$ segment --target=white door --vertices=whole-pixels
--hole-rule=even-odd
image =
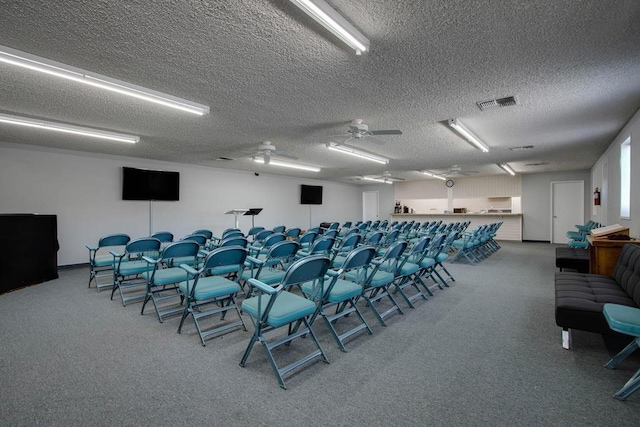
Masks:
[[[376,221],[379,217],[379,191],[363,191],[363,222],[369,221]]]
[[[565,182],[551,182],[551,243],[564,244],[569,241],[566,235],[566,231],[577,231],[575,224],[584,224],[584,181],[567,181]]]

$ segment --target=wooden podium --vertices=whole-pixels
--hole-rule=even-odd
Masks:
[[[597,237],[590,235],[586,236],[589,244],[589,257],[590,273],[595,274],[611,276],[614,270],[622,249],[625,244],[633,244],[640,245],[640,240],[635,239],[625,240],[617,240],[609,239],[610,234],[623,235],[629,236],[629,228],[625,228],[608,234],[604,234]]]

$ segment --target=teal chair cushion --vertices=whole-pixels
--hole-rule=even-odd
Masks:
[[[238,284],[235,282],[220,276],[208,276],[206,277],[201,277],[197,284],[194,295],[195,300],[202,301],[220,297],[228,296],[237,293],[240,289]],[[178,287],[183,293],[187,294],[190,292],[194,282],[191,280],[189,281],[181,282]]]
[[[284,277],[286,272],[285,270],[268,268],[263,268],[259,275],[259,277],[255,277],[258,269],[250,270],[244,270],[241,275],[241,279],[247,280],[250,278],[256,278],[262,282],[269,285],[273,285],[281,282]]]
[[[446,253],[441,253],[436,256],[436,261],[439,263],[441,263],[445,261],[449,258],[449,255]]]
[[[267,323],[273,327],[279,327],[290,323],[314,313],[316,309],[316,305],[311,301],[305,298],[283,290],[277,297],[267,317]],[[246,299],[242,303],[242,310],[255,318],[260,319],[268,304],[270,295],[262,295]],[[258,314],[258,299],[261,298],[261,307],[262,311]]]
[[[354,282],[341,279],[338,278],[327,299],[328,302],[333,303],[338,303],[349,299],[359,295],[362,293],[362,287]],[[314,290],[313,283],[308,282],[302,285],[303,292],[308,295],[312,294]],[[326,280],[322,289],[322,294],[324,294],[325,290],[330,284],[330,280]]]
[[[118,273],[123,276],[127,276],[139,274],[152,270],[154,267],[145,261],[122,261]]]
[[[107,255],[99,255],[95,256],[94,262],[94,266],[97,267],[101,267],[108,266],[113,264],[113,259],[114,259],[113,255],[109,254]]]
[[[399,272],[399,275],[406,276],[413,274],[420,270],[420,266],[419,265],[414,263],[406,262],[401,268]]]
[[[395,274],[379,270],[374,274],[374,275],[370,282],[370,286],[374,287],[378,287],[386,285],[390,283],[395,279]]]
[[[188,277],[186,272],[184,269],[177,267],[172,268],[158,269],[155,273],[153,282],[156,286],[160,286],[170,284],[181,282],[187,280]],[[142,274],[145,280],[149,280],[152,275],[153,271],[149,271]]]
[[[640,337],[640,308],[608,303],[603,306],[603,313],[611,329],[617,332],[637,337]]]
[[[429,268],[433,267],[436,263],[435,259],[433,258],[425,258],[421,261],[420,266],[422,268]]]

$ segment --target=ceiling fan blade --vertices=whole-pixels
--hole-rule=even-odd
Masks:
[[[370,131],[369,133],[372,135],[402,135],[402,131],[398,130],[377,130],[375,131]]]

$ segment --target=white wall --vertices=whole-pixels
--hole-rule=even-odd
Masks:
[[[307,179],[299,179],[261,173],[258,177],[252,172],[238,171],[123,157],[109,156],[0,143],[0,213],[36,213],[57,215],[59,244],[58,265],[67,265],[88,262],[88,252],[84,244],[96,244],[100,236],[120,232],[127,233],[133,238],[149,235],[149,201],[121,201],[122,166],[127,166],[180,172],[180,202],[153,202],[153,231],[169,230],[178,238],[200,228],[211,229],[216,234],[234,225],[234,216],[222,213],[234,208],[265,208],[255,219],[257,224],[269,228],[281,224],[291,227],[297,226],[305,229],[325,221],[359,220],[362,215],[362,199],[360,186]],[[300,184],[323,185],[323,205],[299,205]],[[240,217],[240,226],[246,232],[251,225],[251,217]]]
[[[522,175],[522,201],[523,223],[523,240],[548,241],[551,231],[551,208],[550,204],[551,194],[550,195],[551,182],[560,181],[575,181],[580,180],[584,181],[585,195],[584,217],[589,219],[590,211],[590,175],[589,170],[583,171],[573,171],[549,173],[526,174]]]
[[[593,193],[596,187],[602,190],[602,205],[594,211],[590,210],[590,217],[595,221],[611,224],[617,223],[630,228],[630,235],[640,239],[640,198],[638,194],[638,185],[640,181],[640,109],[621,131],[590,171],[594,181],[589,192]],[[620,144],[631,135],[631,220],[620,219]],[[607,164],[604,169],[607,173],[606,180],[603,176],[603,164]],[[589,194],[589,198],[593,198],[593,194]]]

